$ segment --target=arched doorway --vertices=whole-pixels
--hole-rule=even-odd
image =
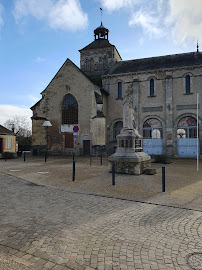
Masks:
[[[113,139],[116,140],[117,135],[119,135],[121,130],[123,129],[123,122],[122,121],[118,121],[114,124],[113,129]]]
[[[151,119],[146,120],[143,125],[143,151],[148,154],[151,155],[162,155],[163,151],[162,144],[163,146],[162,133],[162,126],[161,122],[157,119],[153,118],[149,118]]]
[[[195,158],[197,155],[197,122],[195,118],[190,116],[186,116],[188,117],[184,117],[178,122],[177,131],[177,151],[178,157],[184,157]]]

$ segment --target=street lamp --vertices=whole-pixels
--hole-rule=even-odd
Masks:
[[[47,144],[46,155],[47,157],[48,149],[48,127],[52,126],[51,122],[49,121],[45,121],[42,126],[46,128],[46,132]],[[47,158],[46,156],[45,160],[46,162],[46,158]]]

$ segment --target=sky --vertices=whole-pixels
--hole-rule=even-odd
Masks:
[[[0,0],[0,125],[4,124],[6,120],[11,119],[16,115],[22,115],[30,118],[32,114],[30,107],[36,103],[41,97],[40,93],[44,90],[67,58],[71,59],[79,68],[80,56],[78,50],[83,48],[94,40],[93,31],[100,25],[101,19],[100,6],[102,10],[102,21],[104,26],[109,29],[109,42],[116,46],[123,60],[190,52],[196,51],[197,40],[202,51],[202,0],[92,0]]]

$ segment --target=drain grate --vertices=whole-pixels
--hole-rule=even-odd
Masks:
[[[187,261],[189,266],[194,270],[202,270],[202,253],[193,253],[188,256],[188,260]]]

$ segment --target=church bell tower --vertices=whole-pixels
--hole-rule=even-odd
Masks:
[[[80,66],[81,70],[85,72],[88,76],[95,75],[102,75],[112,66],[117,62],[121,60],[122,60],[120,55],[115,46],[111,44],[110,43],[108,39],[109,37],[109,30],[103,26],[102,21],[101,22],[100,26],[95,29],[94,32],[94,41],[79,51],[80,53]]]

